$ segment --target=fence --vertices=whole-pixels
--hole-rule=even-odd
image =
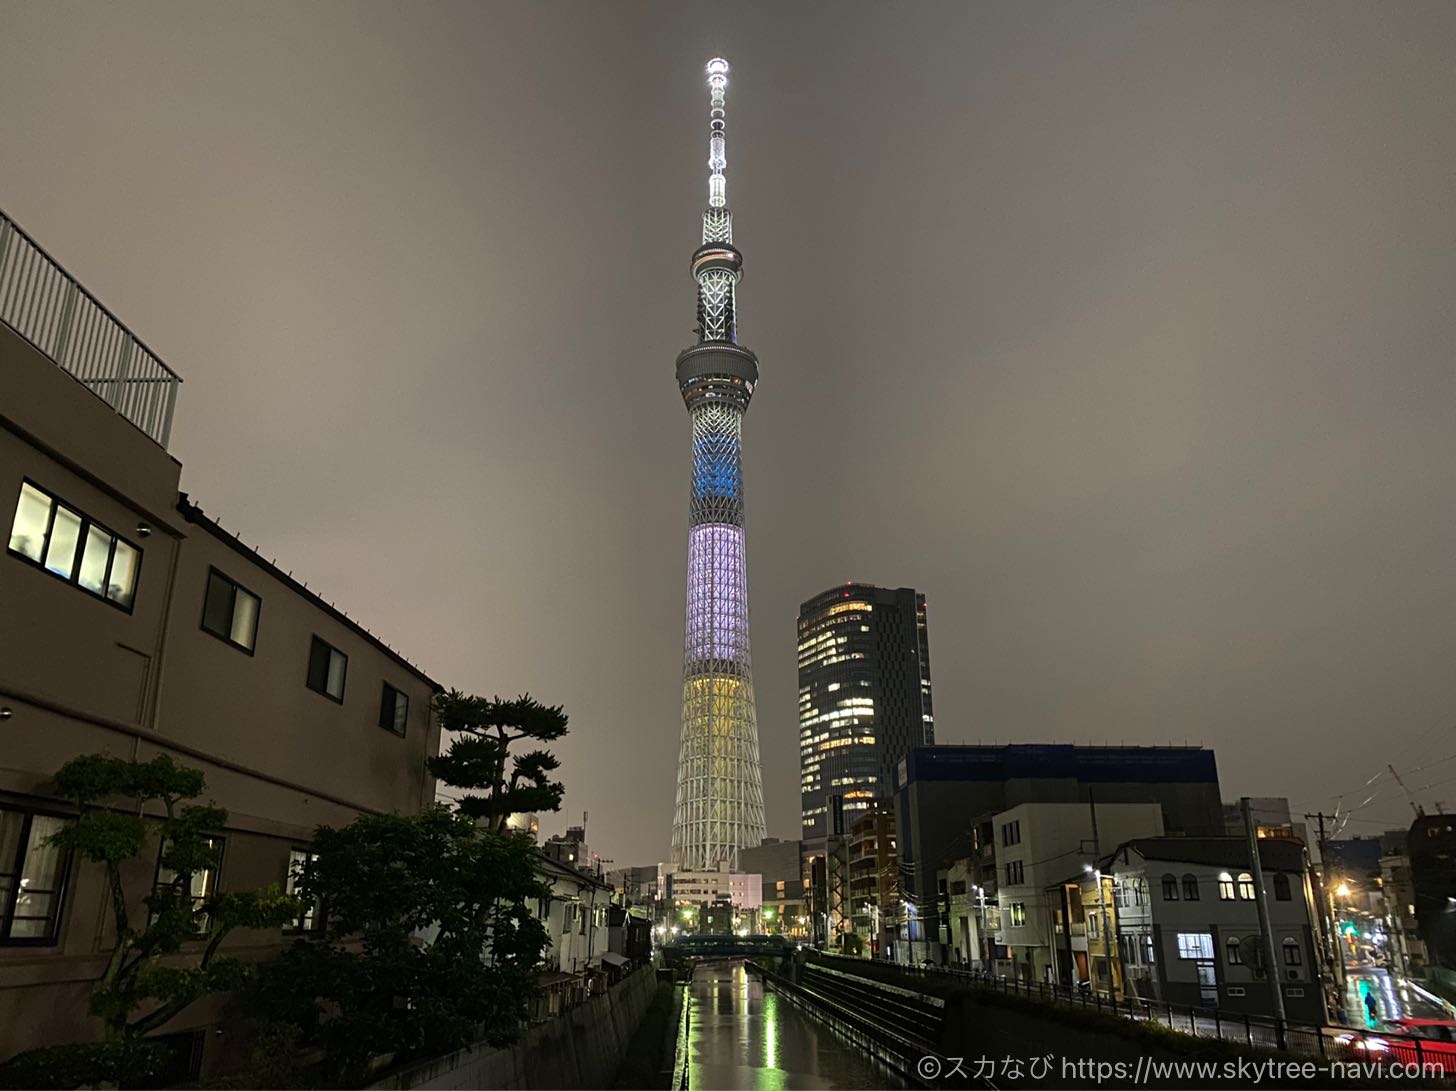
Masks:
[[[0,211],[0,319],[165,449],[168,444],[180,378],[5,214]]]
[[[866,960],[818,951],[814,957],[832,959],[837,963],[881,966],[911,976],[934,980],[962,980],[968,985],[1047,1004],[1107,1014],[1139,1022],[1156,1022],[1178,1032],[1201,1038],[1211,1038],[1252,1049],[1269,1050],[1318,1059],[1419,1066],[1426,1075],[1456,1077],[1456,1044],[1416,1037],[1289,1022],[1246,1013],[1234,1013],[1215,1008],[1193,1007],[1131,996],[1116,998],[1106,993],[1043,982],[1029,983],[970,969],[909,965],[880,960]]]

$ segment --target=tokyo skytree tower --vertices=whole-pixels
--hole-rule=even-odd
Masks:
[[[698,343],[677,356],[676,377],[692,423],[693,448],[680,753],[671,856],[677,870],[712,870],[724,861],[736,869],[739,849],[759,845],[765,830],[761,773],[751,668],[741,449],[741,426],[759,373],[755,354],[737,344],[735,295],[743,257],[733,245],[732,215],[726,203],[725,96],[729,64],[717,57],[706,66],[710,96],[708,206],[703,215],[702,245],[693,253],[691,267],[698,286]]]

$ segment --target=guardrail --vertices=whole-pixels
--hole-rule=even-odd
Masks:
[[[1276,1020],[1268,1017],[1213,1008],[1188,1006],[1130,996],[1118,998],[1102,992],[1048,983],[1027,983],[981,971],[951,967],[913,966],[882,959],[862,959],[816,950],[815,957],[840,964],[880,966],[924,979],[960,980],[973,986],[1044,1003],[1098,1012],[1135,1021],[1152,1021],[1193,1037],[1217,1039],[1234,1045],[1324,1059],[1421,1066],[1426,1074],[1449,1080],[1456,1075],[1456,1044],[1418,1037]]]
[[[800,984],[750,961],[746,964],[760,975],[767,985],[782,995],[807,1015],[828,1026],[841,1037],[860,1048],[913,1086],[929,1087],[920,1074],[919,1064],[933,1049],[925,1043],[909,1039],[878,1018],[873,1004],[862,1001],[853,1008],[846,1006],[842,1000],[806,984]]]
[[[168,445],[180,378],[6,214],[0,211],[0,320],[103,400],[162,447]]]

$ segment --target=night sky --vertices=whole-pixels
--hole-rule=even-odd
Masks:
[[[738,332],[763,369],[745,431],[753,640],[769,834],[798,835],[795,617],[800,600],[850,578],[926,592],[938,733],[941,741],[1199,742],[1216,748],[1224,795],[1289,795],[1301,810],[1362,802],[1361,783],[1393,761],[1428,803],[1456,798],[1456,4],[913,5],[282,3],[0,3],[0,205],[184,376],[172,445],[194,500],[450,686],[565,704],[567,804],[547,833],[590,811],[590,846],[619,865],[661,860],[668,850],[678,740],[689,471],[689,421],[672,377],[675,354],[694,340],[693,252],[706,196],[706,59],[728,56],[728,195],[746,265]],[[1371,834],[1410,815],[1386,776],[1345,832]]]

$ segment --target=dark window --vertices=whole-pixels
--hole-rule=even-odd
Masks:
[[[295,848],[290,850],[289,864],[285,887],[285,894],[294,895],[298,893],[298,885],[305,867],[318,858],[318,854],[312,850]],[[313,931],[323,926],[318,901],[306,903],[303,913],[294,921],[293,929],[303,932]]]
[[[383,687],[379,720],[379,726],[388,730],[402,737],[406,736],[409,703],[407,695],[396,689],[386,682]]]
[[[249,653],[254,650],[260,605],[259,598],[215,569],[210,569],[202,622],[202,629]]]
[[[1289,877],[1283,873],[1276,873],[1273,879],[1273,886],[1276,900],[1283,901],[1287,901],[1291,900],[1291,890]]]
[[[343,699],[347,664],[347,656],[315,635],[311,647],[307,683],[308,687],[342,704]]]
[[[23,482],[8,543],[9,552],[123,610],[131,613],[141,558],[141,550],[29,481]]]
[[[1024,879],[1024,861],[1016,861],[1006,864],[1006,881],[1007,885],[1019,885],[1023,883]]]
[[[1282,942],[1284,963],[1288,966],[1298,966],[1302,964],[1302,956],[1298,942],[1291,938],[1286,938]]]
[[[56,941],[66,868],[65,853],[47,842],[65,826],[62,818],[0,806],[0,943],[31,944],[50,944]]]
[[[1182,880],[1184,900],[1193,901],[1199,901],[1199,885],[1197,877],[1192,874],[1185,874]]]
[[[1227,957],[1228,963],[1232,965],[1241,965],[1242,961],[1240,950],[1240,939],[1236,937],[1231,937],[1226,941]]]
[[[1012,846],[1020,843],[1020,837],[1019,820],[1008,823],[1002,825],[1002,840],[1003,846]]]
[[[210,927],[210,913],[205,911],[205,906],[218,892],[218,879],[222,860],[224,843],[222,838],[214,836],[205,839],[207,847],[212,851],[213,864],[191,873],[189,890],[194,916],[194,927],[198,934],[206,933]],[[164,843],[160,848],[153,893],[180,881],[180,876],[162,862],[167,847]]]

